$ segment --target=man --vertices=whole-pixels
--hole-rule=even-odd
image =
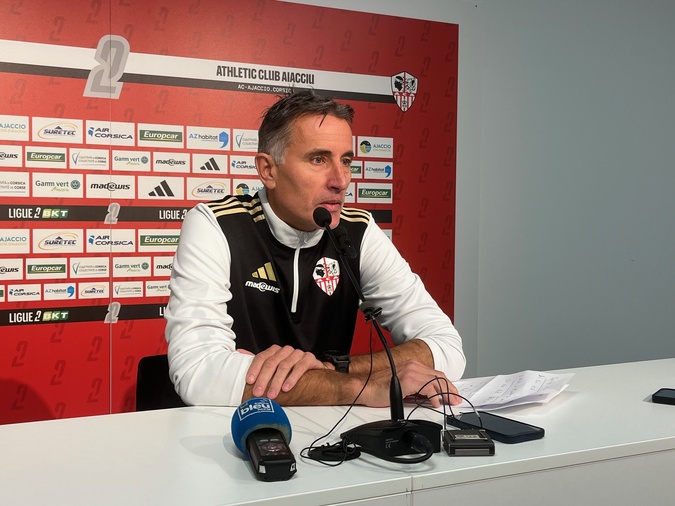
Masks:
[[[392,350],[404,396],[413,394],[429,381],[440,377],[422,390],[439,407],[439,392],[456,391],[448,381],[460,378],[466,365],[459,334],[367,211],[343,207],[345,193],[351,178],[353,108],[302,90],[281,99],[267,111],[260,128],[256,167],[265,188],[253,196],[231,196],[215,202],[198,204],[185,218],[170,280],[171,296],[165,312],[170,374],[180,396],[187,404],[236,405],[249,398],[264,395],[286,405],[331,405],[352,403],[365,384],[371,366],[371,355],[352,357],[348,372],[337,371],[344,365],[335,358],[349,353],[360,299],[340,265],[327,233],[313,222],[314,209],[324,207],[331,215],[331,227],[344,226],[358,254],[350,263],[366,299],[383,309],[378,321],[390,331],[395,345]],[[373,355],[373,372],[357,402],[378,408],[389,404],[390,366],[383,351]],[[458,403],[456,396],[445,396],[445,402]]]

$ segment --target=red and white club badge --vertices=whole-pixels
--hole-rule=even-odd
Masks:
[[[334,292],[338,285],[340,280],[340,267],[338,261],[327,257],[322,257],[317,263],[314,268],[313,277],[318,286],[328,295],[331,296]]]
[[[393,95],[398,105],[402,112],[406,112],[412,105],[416,97],[418,89],[418,78],[407,72],[402,72],[391,77],[391,87]]]

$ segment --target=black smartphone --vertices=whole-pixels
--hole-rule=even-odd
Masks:
[[[662,388],[655,392],[652,396],[652,402],[657,403],[664,404],[668,404],[675,405],[675,388]]]
[[[539,439],[544,437],[545,432],[543,428],[483,411],[477,411],[480,415],[480,420],[475,412],[469,412],[457,414],[456,417],[451,415],[447,415],[447,423],[455,427],[463,429],[483,429],[489,434],[492,439],[505,443],[510,444]]]

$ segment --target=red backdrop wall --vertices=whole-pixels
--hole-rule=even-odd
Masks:
[[[268,1],[217,0],[194,2],[168,0],[136,2],[3,2],[0,6],[0,341],[0,423],[89,415],[134,410],[136,368],[140,357],[165,352],[163,308],[166,303],[171,259],[183,214],[199,200],[217,198],[219,192],[253,191],[258,183],[245,162],[253,154],[246,144],[257,128],[262,113],[284,89],[311,87],[352,105],[356,111],[354,128],[356,158],[349,204],[371,210],[446,313],[453,317],[455,174],[458,26],[454,25]],[[142,131],[181,133],[181,142],[142,141]],[[367,351],[367,332],[360,324],[353,351]],[[218,176],[207,164],[209,157],[218,162]]]

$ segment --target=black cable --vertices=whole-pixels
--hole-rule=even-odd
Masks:
[[[414,396],[416,404],[407,417],[409,419],[412,414],[419,408],[429,409],[430,410],[443,415],[444,429],[447,430],[446,418],[447,416],[445,409],[446,404],[442,403],[443,407],[443,411],[440,411],[434,408],[423,404],[432,398],[437,396],[452,395],[460,398],[468,403],[472,410],[476,415],[480,424],[480,428],[483,428],[482,420],[478,411],[470,400],[458,393],[447,391],[442,391],[436,394],[422,398],[418,396],[420,393],[426,386],[435,381],[441,382],[442,381],[446,383],[446,388],[449,388],[449,381],[445,378],[436,377],[423,385]],[[452,404],[448,404],[452,418],[457,418],[452,408]]]
[[[361,453],[357,454],[358,449],[353,445],[351,445],[344,441],[330,445],[328,443],[322,446],[315,446],[317,442],[330,436],[337,427],[348,415],[364,391],[371,377],[373,370],[373,350],[372,346],[373,336],[373,327],[371,323],[369,338],[369,344],[370,362],[369,371],[363,386],[344,414],[327,433],[317,438],[308,446],[302,449],[300,453],[301,458],[309,459],[331,467],[335,467],[347,461],[358,457]],[[312,455],[310,452],[320,455],[329,456],[334,453],[339,456],[340,454],[340,449],[344,457],[342,460],[332,461],[323,460]]]
[[[328,432],[314,440],[310,445],[302,449],[300,453],[301,458],[312,460],[330,467],[337,467],[346,461],[359,457],[361,453],[366,453],[386,461],[397,463],[420,463],[425,461],[433,455],[433,447],[426,437],[422,436],[411,430],[405,433],[403,439],[413,450],[418,451],[421,455],[414,457],[398,457],[386,455],[344,440],[337,443],[316,446],[317,442],[330,436],[333,432],[347,416],[355,405],[367,386],[373,372],[373,326],[371,321],[369,340],[370,364],[369,371],[363,386],[346,411]],[[477,417],[481,428],[483,427],[480,415],[469,399],[458,393],[451,392],[449,379],[436,376],[421,386],[414,395],[415,405],[404,421],[409,421],[413,413],[419,408],[427,409],[443,415],[443,430],[448,430],[447,421],[446,404],[450,411],[450,416],[456,417],[451,404],[444,402],[443,397],[456,396],[467,402]],[[437,382],[439,386],[439,392],[431,396],[421,396],[421,391],[433,382]],[[441,396],[443,412],[425,404],[433,397]],[[442,386],[441,382],[445,383],[445,391]]]
[[[429,459],[434,454],[433,448],[426,438],[417,434],[415,435],[426,442],[427,449],[424,454],[416,457],[401,457],[391,456],[377,452],[365,447],[359,446],[358,448],[361,452],[369,454],[386,461],[396,463],[410,464],[423,462]]]

